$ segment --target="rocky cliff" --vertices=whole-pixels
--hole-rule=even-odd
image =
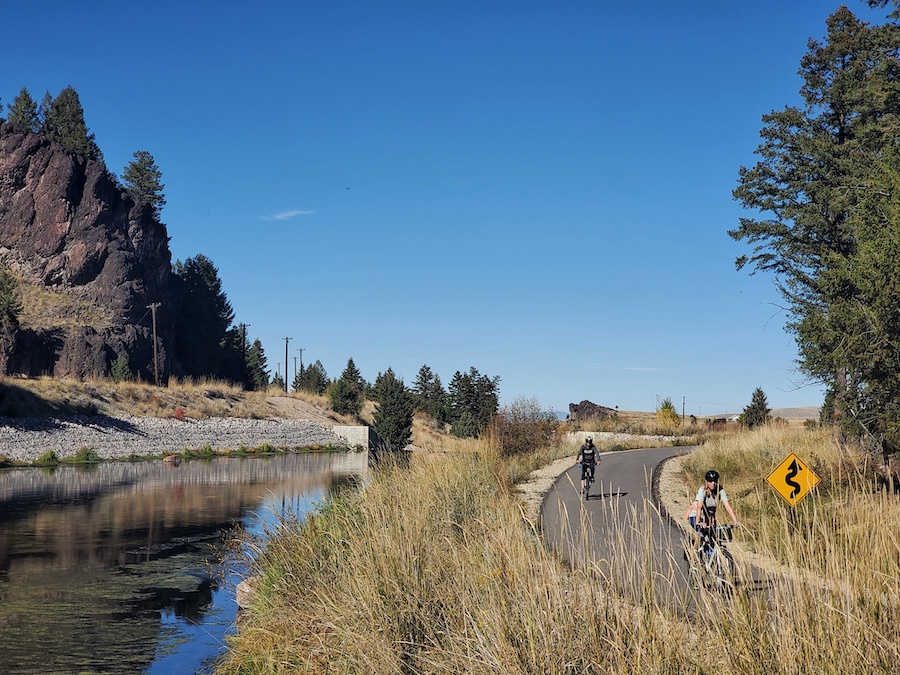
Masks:
[[[154,219],[150,206],[133,200],[107,170],[104,164],[72,153],[39,135],[0,121],[0,260],[21,282],[23,305],[19,326],[7,326],[0,335],[0,373],[86,377],[108,375],[110,363],[119,355],[127,356],[132,372],[152,381],[154,374],[153,324],[149,305],[159,303],[156,325],[158,370],[161,377],[167,377],[173,342],[174,288],[166,227]]]

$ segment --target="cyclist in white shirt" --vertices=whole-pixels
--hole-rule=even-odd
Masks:
[[[686,514],[686,518],[694,530],[698,530],[702,527],[714,527],[716,523],[716,516],[717,508],[720,503],[724,507],[731,519],[734,526],[738,528],[740,524],[730,503],[726,491],[719,485],[720,477],[719,472],[715,470],[708,470],[705,475],[705,482],[698,490],[694,501],[689,508]]]

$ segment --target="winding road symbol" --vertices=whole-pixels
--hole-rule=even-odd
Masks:
[[[796,499],[797,495],[801,492],[801,485],[798,483],[792,480],[800,471],[799,463],[795,460],[790,463],[787,474],[785,477],[785,482],[789,487],[793,488],[789,498],[792,500]]]
[[[801,459],[792,453],[768,475],[767,482],[793,507],[814,488],[820,481],[819,477],[800,460]]]

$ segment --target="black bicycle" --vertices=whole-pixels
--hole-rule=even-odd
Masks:
[[[721,591],[731,591],[735,586],[736,577],[734,559],[725,545],[733,539],[732,525],[720,525],[712,528],[701,527],[699,531],[699,544],[696,543],[696,538],[692,538],[686,548],[685,557],[689,560],[691,577],[697,585]]]
[[[590,488],[595,479],[595,472],[596,464],[589,464],[581,463],[580,465],[582,469],[582,479],[584,483],[583,496],[585,500],[589,499],[590,492]]]

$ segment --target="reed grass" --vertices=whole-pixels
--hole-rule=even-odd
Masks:
[[[858,461],[845,449],[828,448],[826,435],[795,436],[785,431],[710,442],[684,463],[690,475],[714,461],[743,500],[760,491],[760,520],[745,528],[759,550],[777,558],[781,566],[759,589],[748,583],[731,595],[695,590],[695,613],[685,614],[660,601],[654,587],[665,581],[649,573],[646,556],[666,553],[650,551],[649,518],[622,518],[623,526],[634,528],[643,553],[619,548],[613,576],[596,561],[570,569],[544,547],[537,532],[527,524],[508,477],[514,472],[492,447],[474,442],[434,453],[415,453],[410,468],[386,467],[375,472],[361,493],[342,493],[307,519],[284,519],[254,565],[262,577],[259,593],[216,673],[760,673],[894,673],[900,660],[898,506],[894,497],[868,490],[847,470]],[[808,499],[809,514],[790,517],[784,508],[767,510],[757,478],[779,462],[786,443],[799,454],[814,449],[822,474],[853,477]]]

